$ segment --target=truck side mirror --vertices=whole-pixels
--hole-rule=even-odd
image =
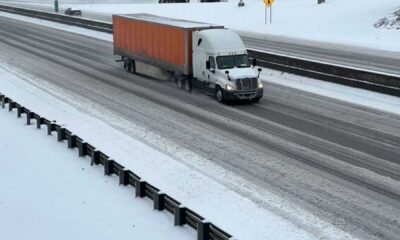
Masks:
[[[252,63],[253,67],[257,65],[257,59],[253,58],[252,61]]]
[[[229,71],[227,70],[226,69],[225,74],[227,75],[229,82],[231,80],[229,75]]]
[[[206,61],[206,69],[209,70],[210,70],[210,61]]]
[[[258,79],[262,70],[262,68],[258,68],[257,71],[258,69],[258,77],[257,77]]]

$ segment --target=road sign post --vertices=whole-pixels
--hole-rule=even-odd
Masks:
[[[265,24],[267,24],[267,9],[268,9],[266,5],[265,7]]]
[[[275,0],[263,0],[265,4],[265,24],[267,24],[267,9],[270,8],[270,25],[272,22],[272,5],[274,1]]]
[[[270,7],[270,24],[272,24],[272,4]]]

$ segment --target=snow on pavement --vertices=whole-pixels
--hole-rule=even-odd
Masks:
[[[311,223],[319,232],[310,232],[295,225],[289,220],[266,209],[261,208],[254,203],[231,190],[188,165],[177,161],[133,138],[119,131],[108,123],[117,120],[138,135],[138,139],[153,138],[166,145],[161,147],[175,148],[185,157],[181,149],[170,142],[166,142],[159,136],[130,122],[125,122],[117,117],[109,116],[110,121],[102,121],[85,113],[79,103],[85,104],[83,99],[74,99],[66,93],[42,81],[23,74],[13,69],[0,69],[0,90],[19,102],[51,119],[58,119],[65,126],[140,175],[153,184],[159,187],[220,226],[240,239],[264,239],[266,235],[278,239],[309,239],[334,237],[351,239],[352,237],[331,225],[288,204],[284,201],[268,193],[262,196],[272,205],[286,212],[306,226]],[[359,93],[359,98],[351,97],[348,101],[354,101],[362,104],[365,100],[362,90],[344,87],[337,85],[335,90],[329,91],[328,83],[304,78],[298,78],[293,75],[286,74],[265,70],[263,74],[269,81],[310,91],[312,90],[320,94],[332,94],[331,97],[340,98],[350,94]],[[246,183],[207,161],[199,158],[191,158],[191,161],[196,162],[214,176],[222,176],[233,185]],[[25,21],[36,22],[53,27],[110,41],[107,34],[99,34],[93,31],[26,18]],[[386,110],[399,113],[391,102],[398,106],[398,98],[388,99],[386,95],[372,93],[375,99],[369,102],[369,106],[380,108],[382,98],[388,106]],[[152,172],[153,166],[165,166],[160,168],[157,177]],[[105,113],[102,109],[93,106],[92,112]],[[244,228],[244,222],[252,228]],[[338,88],[344,94],[337,94]],[[110,141],[110,136],[114,137],[114,141]],[[63,101],[70,98],[71,102]],[[241,209],[233,212],[232,209]],[[18,19],[24,19],[18,15]],[[232,200],[227,203],[226,199]],[[311,81],[314,86],[310,86]]]
[[[0,70],[0,91],[32,110],[51,120],[55,120],[108,155],[136,173],[144,179],[180,201],[218,226],[232,234],[239,239],[264,240],[266,235],[273,239],[318,239],[323,238],[330,239],[332,235],[344,239],[355,239],[351,235],[307,212],[287,201],[265,190],[261,190],[244,179],[213,163],[206,159],[180,147],[176,144],[160,136],[148,129],[144,129],[132,122],[126,120],[117,115],[110,113],[107,109],[89,102],[85,98],[69,94],[51,84],[13,69],[4,70],[4,64]],[[262,207],[247,198],[248,194],[255,194],[268,203],[269,208]],[[172,151],[176,153],[173,158],[163,153]],[[144,142],[157,142],[158,146],[149,146]],[[246,189],[245,193],[238,192],[238,189]],[[113,122],[118,122],[118,126],[113,126]],[[153,173],[157,165],[157,174]]]
[[[17,119],[15,110],[10,113],[7,109],[0,109],[0,161],[2,168],[0,172],[0,226],[2,239],[98,239],[150,239],[154,240],[185,239],[195,239],[196,232],[188,227],[173,227],[173,216],[166,212],[160,212],[152,210],[152,202],[148,199],[134,198],[134,193],[132,189],[119,186],[117,177],[104,176],[102,168],[89,166],[89,158],[83,159],[78,157],[77,150],[68,150],[65,143],[59,143],[54,135],[49,138],[45,129],[37,130],[35,125],[26,126],[24,119]]]
[[[335,99],[385,111],[400,115],[400,98],[365,90],[319,80],[282,72],[264,68],[261,77],[264,82],[278,84],[308,92],[329,97]],[[92,37],[106,41],[112,42],[113,40],[112,34],[104,33],[92,30],[47,21],[13,14],[0,12],[0,16],[11,18],[24,21],[65,31],[76,33],[87,36]]]
[[[264,68],[260,78],[265,82],[277,84],[323,96],[367,107],[394,113],[400,115],[400,98],[367,90],[355,88],[310,78],[287,73],[282,73],[284,72]],[[266,85],[266,91],[268,91],[268,85]]]

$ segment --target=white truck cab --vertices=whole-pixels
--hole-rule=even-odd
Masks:
[[[250,99],[254,102],[258,102],[263,97],[263,84],[259,79],[260,69],[256,72],[250,63],[246,48],[240,37],[234,32],[228,29],[209,29],[194,32],[192,37],[193,77],[198,85],[213,92],[219,102],[234,100]]]

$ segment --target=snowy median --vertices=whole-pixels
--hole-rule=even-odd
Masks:
[[[189,228],[173,226],[173,217],[169,213],[153,211],[151,201],[134,197],[131,189],[118,187],[118,178],[104,176],[100,168],[89,167],[89,162],[77,157],[76,151],[67,150],[64,144],[57,143],[54,136],[48,137],[44,129],[38,130],[33,126],[26,126],[24,119],[17,119],[15,110],[11,113],[4,109],[0,109],[0,161],[3,167],[0,176],[0,222],[2,239],[128,239],[195,239],[195,232]]]

